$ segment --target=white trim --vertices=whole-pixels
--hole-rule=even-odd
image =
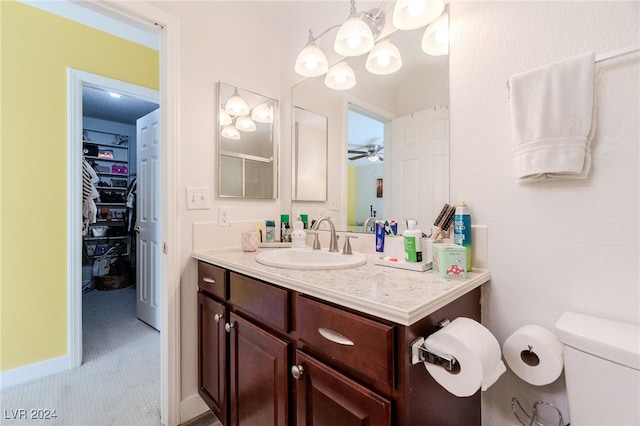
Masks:
[[[22,384],[37,379],[68,370],[69,362],[68,356],[63,356],[58,358],[55,358],[40,362],[1,372],[0,375],[0,390],[3,390],[12,386]]]
[[[199,394],[195,394],[191,396],[186,398],[181,402],[180,407],[180,424],[183,424],[209,411],[209,408]]]
[[[151,31],[142,25],[124,21],[120,19],[108,16],[104,14],[86,7],[91,5],[91,3],[85,2],[76,2],[63,0],[59,1],[27,0],[18,0],[22,3],[74,21],[133,42],[146,46],[155,50],[159,50],[159,41],[157,32]]]
[[[82,256],[81,245],[77,242],[82,240],[82,219],[81,215],[82,207],[81,189],[82,163],[82,131],[83,127],[82,106],[82,90],[83,86],[115,90],[125,95],[156,103],[159,103],[159,93],[154,90],[90,73],[69,68],[67,72],[68,76],[68,152],[68,175],[67,173],[69,206],[68,213],[68,292],[68,344],[69,364],[68,369],[79,367],[82,362],[82,310],[81,261]]]

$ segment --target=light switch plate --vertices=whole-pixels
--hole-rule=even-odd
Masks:
[[[209,188],[205,187],[186,187],[186,192],[187,210],[210,209],[210,203]]]

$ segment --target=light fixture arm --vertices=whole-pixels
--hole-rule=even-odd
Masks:
[[[314,37],[313,34],[313,30],[309,28],[309,36],[308,41],[309,43],[313,43],[322,37],[328,32],[333,29],[338,28],[342,25],[335,25],[328,28],[319,35],[320,36]]]

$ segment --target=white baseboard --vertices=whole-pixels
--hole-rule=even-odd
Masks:
[[[70,369],[70,360],[68,355],[51,359],[10,370],[4,371],[0,373],[0,390],[3,390],[9,387],[25,383],[37,379],[61,372]]]
[[[182,424],[201,415],[207,411],[209,411],[209,408],[204,401],[198,394],[195,394],[183,400],[180,405],[180,423]]]

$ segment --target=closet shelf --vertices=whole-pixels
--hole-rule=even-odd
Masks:
[[[86,241],[92,241],[111,240],[118,240],[125,239],[129,236],[125,235],[122,235],[124,236],[114,236],[94,237],[84,237],[85,242]]]
[[[83,144],[85,143],[105,147],[116,148],[128,150],[128,146],[124,145],[118,145],[115,143],[105,143],[97,142],[89,140],[83,140]]]
[[[89,156],[85,155],[85,159],[90,160],[94,160],[108,162],[119,163],[128,164],[128,161],[126,160],[111,159],[107,158],[103,158],[95,156]]]

